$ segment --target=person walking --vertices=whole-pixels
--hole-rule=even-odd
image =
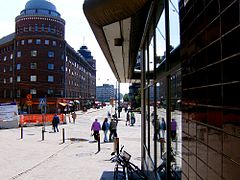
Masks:
[[[130,119],[129,110],[126,115],[126,121],[125,125],[128,126],[126,125],[130,125]]]
[[[60,122],[60,120],[57,114],[55,114],[52,121],[52,124],[54,132],[57,132],[55,131],[59,132],[58,125]]]
[[[93,122],[91,127],[91,131],[93,131],[93,135],[95,140],[98,141],[99,132],[101,129],[101,127],[100,122],[99,124],[97,117],[94,122]]]
[[[73,123],[75,123],[75,122],[77,115],[75,112],[75,110],[72,114]]]
[[[171,135],[172,141],[175,141],[176,139],[176,132],[177,124],[174,118],[173,118],[171,122]]]
[[[111,118],[111,114],[108,110],[107,115],[108,116],[106,117]]]
[[[161,139],[162,137],[164,140],[165,136],[166,127],[166,123],[163,117],[162,120],[160,124],[161,135]]]
[[[132,127],[135,123],[135,116],[134,112],[131,112],[131,120],[130,124]]]
[[[107,134],[109,129],[109,125],[110,126],[108,122],[108,118],[105,118],[103,124],[102,125],[102,129],[104,132],[104,142],[108,142],[108,139]]]
[[[111,120],[109,129],[110,131],[109,137],[109,141],[112,141],[112,139],[113,141],[112,136],[117,137],[117,122],[115,116],[113,116],[113,118]]]

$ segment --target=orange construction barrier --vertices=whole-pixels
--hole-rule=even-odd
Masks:
[[[36,125],[47,124],[51,124],[52,122],[52,120],[55,114],[28,114],[24,115],[20,115],[20,125],[34,124]],[[65,119],[64,114],[58,114],[60,121],[60,123],[65,123]]]

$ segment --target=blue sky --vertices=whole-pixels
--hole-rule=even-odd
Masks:
[[[91,52],[92,52],[92,56],[96,59],[97,73],[97,85],[101,85],[105,83],[116,85],[116,80],[100,48],[90,27],[87,21],[83,12],[82,7],[84,0],[48,0],[55,5],[62,18],[66,21],[65,32],[65,38],[68,43],[77,51],[82,45],[86,45]],[[15,17],[19,15],[21,11],[25,8],[25,4],[29,1],[27,0],[8,0],[3,2],[0,7],[0,26],[1,24],[0,33],[0,38],[14,32],[15,30]],[[171,26],[171,36],[175,38],[171,40],[171,44],[175,45],[179,44],[178,38],[173,36],[179,36],[179,27],[175,26],[176,24],[176,17],[177,13],[174,10],[173,6],[170,3],[170,12],[171,22],[173,22],[173,26]],[[121,93],[128,93],[128,84],[121,84]],[[178,0],[172,0],[177,9]],[[161,31],[164,35],[164,28],[165,27],[161,26]],[[160,38],[163,45],[164,47],[164,42],[163,38]]]
[[[116,80],[100,48],[90,27],[87,21],[83,12],[82,7],[84,0],[48,0],[56,6],[57,10],[61,15],[62,18],[66,21],[65,30],[65,38],[68,43],[77,51],[80,47],[80,46],[84,45],[88,46],[88,49],[92,52],[92,56],[96,59],[97,67],[97,85],[102,85],[103,83],[107,83],[111,84],[116,85]],[[0,22],[1,26],[0,31],[0,38],[14,32],[15,30],[15,17],[19,15],[21,11],[25,8],[25,4],[29,1],[27,0],[8,0],[3,2],[0,7]],[[127,89],[121,88],[121,91],[125,92],[129,90]],[[124,87],[124,85],[121,86]]]

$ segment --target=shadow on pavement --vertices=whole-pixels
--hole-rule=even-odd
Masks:
[[[110,180],[114,179],[114,172],[112,171],[104,171],[100,179],[101,180]]]

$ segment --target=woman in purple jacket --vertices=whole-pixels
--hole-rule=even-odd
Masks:
[[[92,132],[93,130],[93,135],[95,140],[98,141],[98,138],[99,132],[101,129],[101,125],[98,121],[98,119],[94,119],[96,120],[92,123],[91,130]]]

